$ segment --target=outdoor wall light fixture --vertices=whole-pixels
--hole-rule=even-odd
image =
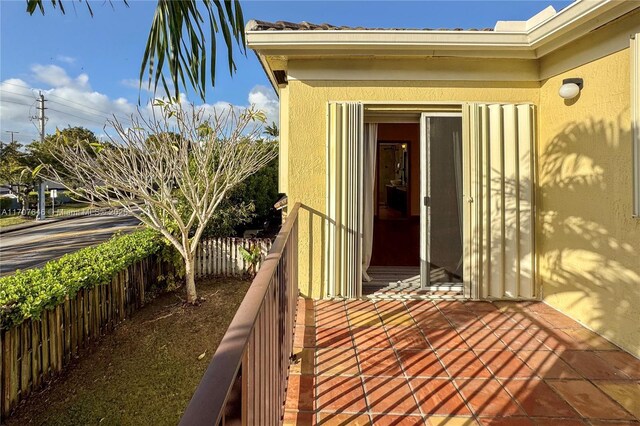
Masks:
[[[565,99],[569,100],[575,98],[579,94],[583,87],[583,78],[570,78],[568,79],[564,79],[562,85],[559,90],[559,96]]]

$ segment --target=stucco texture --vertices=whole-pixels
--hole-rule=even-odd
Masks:
[[[516,103],[529,102],[536,105],[538,117],[536,204],[536,231],[537,283],[544,301],[555,307],[634,354],[640,357],[640,220],[632,218],[632,169],[631,150],[629,49],[624,49],[540,82],[416,81],[290,81],[286,90],[287,109],[282,114],[282,127],[287,130],[284,151],[288,168],[281,182],[281,191],[288,193],[290,204],[301,202],[299,244],[299,287],[303,295],[317,298],[325,296],[324,255],[326,188],[326,110],[328,101],[502,102]],[[578,98],[567,103],[557,95],[563,78],[583,77],[585,87]],[[293,60],[288,65],[295,70],[296,64]]]
[[[324,228],[326,200],[326,104],[331,101],[370,101],[457,102],[470,101],[489,102],[538,103],[539,82],[466,82],[462,81],[440,82],[415,82],[387,81],[379,82],[331,81],[303,81],[293,80],[288,83],[288,114],[283,114],[288,130],[287,152],[289,168],[286,185],[280,189],[288,194],[290,206],[299,201],[303,205],[300,212],[299,255],[299,287],[302,295],[317,298],[326,296],[324,269]]]
[[[543,82],[540,90],[538,156],[537,233],[538,276],[542,288],[543,300],[640,357],[640,220],[632,218],[632,181],[629,53],[626,49],[558,75]],[[584,88],[577,99],[566,102],[557,95],[563,78],[580,77],[584,79]]]

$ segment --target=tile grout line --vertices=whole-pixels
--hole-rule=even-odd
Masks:
[[[597,392],[604,395],[604,399],[612,403],[626,415],[633,419],[639,419],[624,406],[597,385],[601,382],[635,383],[639,381],[634,379],[617,367],[611,367],[624,376],[623,378],[601,379],[588,379],[584,374],[573,369],[571,365],[560,356],[568,351],[585,352],[590,353],[601,361],[606,362],[598,353],[607,351],[591,345],[587,341],[578,341],[585,349],[567,348],[565,343],[553,346],[544,343],[553,335],[558,336],[557,331],[563,331],[552,326],[539,329],[546,331],[550,335],[545,339],[540,338],[540,330],[529,330],[525,325],[523,329],[505,328],[495,328],[487,325],[483,317],[483,312],[469,311],[479,318],[484,326],[488,328],[490,332],[500,343],[505,345],[504,349],[488,349],[479,351],[492,351],[498,353],[508,353],[516,360],[532,371],[532,375],[524,377],[512,377],[508,375],[503,378],[498,378],[484,361],[478,357],[478,352],[470,346],[458,331],[465,328],[463,323],[459,329],[451,318],[446,314],[435,300],[424,300],[434,307],[436,312],[445,317],[447,323],[451,326],[456,336],[460,337],[464,344],[468,347],[466,351],[474,355],[480,364],[486,368],[489,373],[489,377],[485,379],[473,376],[469,379],[482,380],[494,380],[499,386],[511,399],[513,404],[530,420],[537,418],[553,419],[560,421],[573,417],[562,417],[532,416],[526,411],[518,400],[505,384],[515,381],[530,382],[539,380],[551,389],[552,393],[578,414],[575,418],[592,425],[598,419],[583,416],[574,405],[562,396],[557,389],[549,384],[555,382],[585,382],[594,387]],[[470,418],[477,422],[486,417],[498,418],[504,414],[485,415],[481,417],[480,413],[476,413],[471,408],[468,401],[462,394],[461,388],[455,382],[438,352],[427,337],[427,331],[419,326],[415,316],[417,312],[409,309],[409,300],[403,299],[388,299],[368,300],[374,308],[374,315],[380,323],[381,330],[390,345],[396,361],[399,365],[402,376],[390,376],[390,378],[402,377],[408,385],[418,409],[419,414],[424,422],[428,422],[427,416],[419,402],[407,371],[400,359],[400,350],[392,340],[386,324],[383,320],[383,312],[378,305],[383,302],[397,302],[400,306],[389,308],[392,316],[398,315],[398,307],[404,309],[403,315],[407,313],[412,322],[410,327],[415,327],[419,330],[419,334],[424,339],[439,363],[444,369],[447,381],[452,384],[458,395],[469,410],[471,414]],[[526,357],[522,352],[547,352],[547,348],[549,353],[566,363],[569,368],[580,376],[566,379],[559,378],[546,378],[540,373],[542,366],[535,368],[530,367],[527,361],[531,356]],[[374,419],[370,398],[367,392],[361,364],[361,355],[355,340],[354,327],[350,313],[347,307],[347,301],[343,300],[339,301],[345,312],[350,341],[353,348],[356,361],[359,380],[365,399],[366,412],[353,412],[353,415],[367,415],[371,423]],[[512,331],[517,331],[523,336],[534,340],[541,344],[536,348],[529,350],[522,348],[515,351],[511,345],[515,345],[519,338],[518,336],[508,339],[504,337]],[[523,322],[527,318],[518,320],[509,315],[509,311],[505,311],[498,309],[498,313],[506,317],[498,326],[505,326],[509,319],[517,325]],[[318,379],[317,355],[317,343],[314,338],[314,378]],[[314,325],[317,329],[317,321],[319,310],[314,304]],[[521,314],[536,316],[535,312],[522,310]],[[316,401],[318,396],[317,382],[314,388],[314,394]],[[313,412],[319,417],[320,409],[316,407]],[[400,327],[389,322],[389,328]],[[442,349],[443,354],[455,349]],[[378,327],[358,327],[373,330]],[[625,420],[623,419],[610,419],[604,417],[601,419],[616,420]],[[401,415],[414,417],[407,413]],[[621,351],[618,347],[612,351]],[[431,381],[434,377],[424,379]],[[414,349],[411,346],[403,349]],[[391,409],[388,415],[394,414]],[[554,338],[562,340],[562,336]],[[454,413],[448,416],[456,416]],[[450,300],[446,302],[456,302]],[[386,415],[381,413],[376,415]],[[465,418],[470,417],[460,415]]]
[[[593,386],[611,402],[628,414],[637,420],[638,418],[625,407],[601,389],[594,381],[600,379],[591,379],[584,376],[585,375],[572,367],[566,360],[562,358],[562,354],[569,351],[586,352],[596,352],[599,350],[591,348],[587,349],[569,348],[563,348],[561,351],[557,346],[555,349],[545,345],[545,342],[540,342],[546,347],[555,355],[568,365],[574,371],[582,377],[579,379],[573,378],[563,379],[561,378],[551,379],[551,381],[585,381],[589,383]],[[592,423],[588,417],[583,416],[573,404],[572,404],[553,387],[547,382],[548,378],[539,377],[543,382],[552,389],[552,391],[556,394],[566,403],[579,414],[581,419],[589,423]],[[557,335],[556,329],[562,331],[569,328],[559,328],[547,321],[542,316],[542,320],[549,324],[547,331],[551,332],[553,335]],[[581,328],[588,329],[575,320],[563,314],[562,314],[570,320],[576,323]],[[617,379],[623,381],[634,381],[628,375],[626,379]],[[609,343],[613,345],[617,350],[621,350],[619,347],[605,339]],[[603,358],[599,357],[597,353],[594,355],[606,362]],[[527,314],[532,315],[531,311],[525,311]],[[607,419],[610,420],[621,420],[619,419]],[[627,375],[621,371],[625,376]],[[606,381],[608,379],[601,379]],[[567,336],[571,337],[568,333]],[[601,336],[595,333],[597,336]],[[582,341],[580,344],[584,344]]]
[[[444,316],[447,321],[452,327],[458,337],[469,347],[469,351],[475,355],[482,365],[484,365],[487,370],[490,374],[492,379],[496,379],[493,374],[493,373],[482,361],[473,350],[471,346],[466,343],[466,339],[458,332],[458,330],[448,317],[442,310],[438,305],[438,303],[434,303],[435,307],[440,314]],[[479,425],[481,425],[480,418],[479,414],[477,414],[471,405],[468,399],[464,395],[460,387],[454,378],[451,378],[451,382],[454,387],[471,413],[472,419]],[[436,351],[437,358],[440,359],[440,358]],[[446,366],[445,369],[446,372]]]
[[[611,401],[625,412],[631,415],[634,419],[638,419],[623,406],[599,388],[595,382],[591,379],[586,378],[583,374],[574,369],[567,363],[570,368],[582,377],[579,379],[572,378],[568,379],[563,379],[559,378],[550,380],[567,381],[587,381],[603,394]],[[590,418],[583,416],[573,404],[572,404],[553,387],[547,382],[548,378],[535,374],[536,378],[545,383],[552,391],[555,394],[578,414],[578,418],[588,423],[592,423]],[[480,358],[480,360],[488,369],[506,392],[523,411],[529,419],[531,417],[518,401],[518,399],[508,389],[504,384],[509,381],[518,381],[518,378],[510,378],[502,379],[495,376],[489,367]],[[556,352],[557,350],[545,345],[543,341],[538,340],[526,327],[522,330],[538,341],[552,353],[566,363],[566,361],[561,357],[561,353]],[[512,350],[502,337],[496,336],[501,342],[506,345],[507,351],[511,352],[515,357],[528,366],[528,364],[518,355],[516,351]],[[581,349],[573,349],[581,352],[594,352],[595,350],[591,349],[579,350]],[[549,327],[549,330],[555,334],[555,327]],[[528,382],[531,378],[524,377],[520,379]],[[533,315],[532,313],[524,311],[523,314]],[[562,353],[572,350],[572,349],[564,349]],[[501,309],[500,314],[507,315]],[[540,349],[535,349],[530,352],[540,351]],[[533,368],[529,367],[535,373],[537,372]],[[607,419],[610,420],[621,420],[619,419]],[[625,380],[634,381],[629,379],[622,379]],[[514,320],[517,325],[519,322]]]
[[[471,414],[471,418],[478,424],[481,424],[478,419],[469,403],[460,390],[454,380],[451,376],[444,363],[441,359],[436,349],[432,345],[427,337],[426,333],[419,326],[418,328],[436,357],[436,358],[441,365],[448,377],[447,379],[454,388],[456,390],[457,394],[463,402],[464,406],[468,409]],[[447,321],[452,325],[448,318],[437,306],[435,302],[431,301],[434,307],[440,314],[444,316]],[[414,321],[415,321],[412,311],[408,309],[409,313]],[[427,423],[427,414],[425,414],[424,418]],[[419,404],[419,407],[422,413],[422,408]],[[457,331],[454,327],[454,330],[457,335]],[[468,350],[471,350],[470,346]],[[488,370],[490,373],[492,372]]]
[[[360,362],[358,352],[352,330],[351,320],[350,315],[346,301],[344,302],[345,314],[347,319],[347,323],[350,337],[356,359],[356,363],[358,371],[358,377],[360,381],[365,401],[366,409],[366,413],[361,413],[368,416],[371,424],[373,425],[373,418],[371,412],[367,390],[365,386],[364,380],[360,366]],[[355,300],[361,300],[360,298]]]
[[[476,378],[473,380],[495,380],[498,384],[507,394],[515,404],[525,415],[529,420],[531,417],[518,401],[503,384],[503,379],[500,379],[489,365],[478,356],[478,354],[471,345],[468,345],[471,351],[478,360],[489,372],[491,376],[486,379]],[[492,350],[496,352],[511,352],[518,360],[519,358],[515,352],[509,349],[508,345],[495,333],[496,328],[494,329],[484,321],[481,315],[478,315],[472,311],[473,314],[478,317],[481,322],[488,328],[491,334],[492,334],[505,345],[505,350]],[[455,330],[464,341],[464,338],[458,332],[458,330],[445,313],[439,308],[438,309],[454,327]],[[479,423],[480,415],[474,413],[474,410],[470,410]],[[454,381],[454,385],[462,396],[462,391]],[[505,313],[499,310],[497,311],[502,315]],[[492,351],[491,348],[483,351]],[[525,361],[519,360],[522,362],[526,365]],[[500,325],[504,325],[503,321]],[[467,401],[463,396],[463,400]],[[528,378],[522,378],[526,380]]]
[[[315,422],[317,425],[320,415],[319,416],[318,398],[318,390],[317,357],[317,332],[318,328],[317,321],[317,314],[316,312],[319,308],[315,301],[313,301],[313,314],[314,336],[313,359],[313,394],[314,398],[313,405],[313,411],[315,418]]]
[[[429,424],[427,416],[427,413],[424,412],[419,400],[416,395],[414,388],[404,367],[394,346],[394,352],[402,370],[405,378],[412,392],[412,394],[417,405],[422,418],[425,424]],[[414,317],[412,313],[407,306],[405,301],[402,301],[402,303],[411,318],[417,326],[418,324]],[[422,330],[419,326],[417,328],[424,339],[434,353],[435,355],[435,351],[434,349],[426,338]],[[432,305],[434,303],[431,301]]]
[[[415,392],[404,367],[402,363],[399,355],[395,345],[392,341],[385,327],[383,321],[383,331],[387,337],[392,351],[401,370],[406,383],[411,391],[412,396],[420,413],[420,417],[426,425],[426,417],[422,410],[421,406],[415,394]],[[406,308],[404,301],[400,300],[402,306]],[[376,311],[379,311],[376,301],[375,307]],[[412,315],[411,317],[412,321],[413,319]]]

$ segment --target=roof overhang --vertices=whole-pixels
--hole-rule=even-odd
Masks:
[[[268,57],[279,57],[284,64],[290,58],[316,57],[419,56],[425,57],[438,56],[452,56],[463,57],[537,59],[640,7],[639,1],[602,0],[580,0],[534,25],[518,31],[452,31],[430,30],[277,30],[271,31],[246,29],[247,45],[256,52],[274,87],[278,87]]]

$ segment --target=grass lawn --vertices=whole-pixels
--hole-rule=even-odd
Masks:
[[[180,298],[184,298],[182,290],[162,294],[123,323],[91,349],[83,353],[71,368],[42,391],[31,396],[6,421],[6,425],[44,424],[49,425],[173,425],[177,424],[249,286],[248,282],[235,279],[211,279],[198,282],[199,295],[207,300],[198,307],[184,307]],[[206,352],[205,356],[199,361],[198,356]]]
[[[18,214],[16,215],[6,215],[0,216],[0,228],[16,225],[32,221],[35,218],[22,216]]]

